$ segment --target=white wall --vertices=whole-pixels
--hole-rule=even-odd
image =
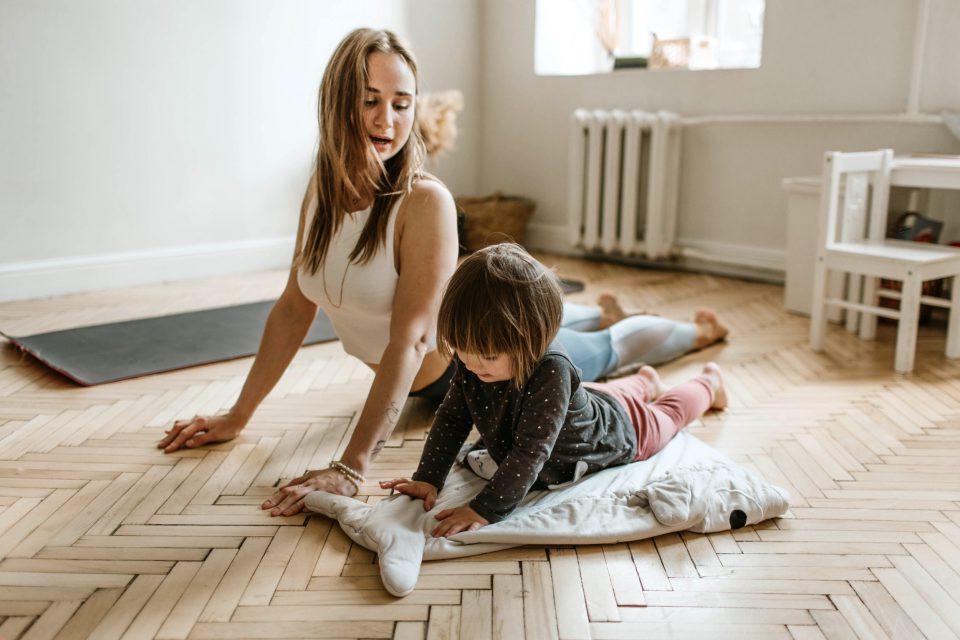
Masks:
[[[907,106],[918,0],[844,0],[767,0],[762,67],[756,70],[668,71],[625,70],[603,75],[568,77],[534,75],[534,0],[490,0],[484,4],[482,89],[484,121],[480,158],[482,191],[502,190],[532,196],[539,204],[529,234],[530,243],[540,248],[569,252],[565,238],[568,125],[570,113],[577,107],[665,109],[687,116],[734,114],[903,114]],[[742,255],[767,263],[772,270],[782,269],[786,227],[786,198],[779,184],[783,177],[818,174],[824,150],[854,150],[890,146],[899,151],[960,152],[960,144],[941,124],[758,124],[688,127],[684,133],[678,236],[682,244],[724,257]],[[954,0],[932,0],[920,106],[923,112],[960,111],[960,4]]]
[[[625,107],[672,110],[685,116],[724,114],[892,114],[907,109],[917,0],[804,0],[767,0],[762,69],[689,72],[620,71],[602,76],[542,77],[534,75],[534,0],[158,0],[3,0],[0,9],[0,300],[277,267],[288,264],[298,207],[316,143],[316,90],[324,65],[337,42],[349,30],[360,25],[391,27],[409,40],[418,56],[424,90],[460,89],[466,97],[457,149],[432,166],[457,195],[501,190],[532,196],[539,204],[528,238],[535,247],[565,251],[567,119],[576,107]],[[960,144],[940,125],[894,124],[726,125],[687,128],[684,138],[679,233],[682,244],[709,252],[751,256],[775,270],[784,262],[786,198],[779,185],[782,177],[817,174],[823,150],[893,147],[900,151],[960,151]],[[932,0],[920,104],[922,112],[960,111],[960,2]]]
[[[478,188],[480,176],[479,155],[481,113],[480,108],[480,72],[483,56],[480,47],[481,0],[408,0],[406,36],[417,57],[421,78],[422,91],[435,92],[458,88],[464,95],[464,109],[457,117],[458,137],[455,149],[429,163],[428,169],[441,178],[455,195],[474,194]]]
[[[475,0],[271,0],[5,0],[0,3],[0,241],[0,300],[279,267],[289,263],[299,206],[316,145],[316,92],[323,69],[337,42],[357,26],[389,27],[415,43],[425,89],[461,88],[474,105],[478,86],[477,4]],[[475,189],[478,110],[466,109],[460,148],[436,169],[455,190]]]

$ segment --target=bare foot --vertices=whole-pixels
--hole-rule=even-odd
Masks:
[[[601,310],[600,325],[600,329],[604,329],[626,318],[628,314],[623,308],[616,296],[611,293],[602,293],[598,298],[597,303]]]
[[[648,393],[648,397],[644,400],[648,402],[658,399],[667,389],[663,384],[657,371],[651,366],[645,365],[638,371],[636,375],[643,377],[647,383]]]
[[[707,379],[714,392],[713,402],[710,408],[714,410],[724,410],[727,406],[728,400],[723,381],[722,372],[719,366],[713,362],[708,362],[704,367],[702,371],[702,376]]]
[[[714,311],[708,308],[702,308],[696,311],[694,318],[694,324],[696,325],[697,333],[694,344],[694,349],[701,349],[709,345],[722,340],[728,335],[728,329],[720,323]]]
[[[599,330],[605,329],[631,316],[642,315],[658,315],[640,310],[625,310],[618,299],[614,294],[608,292],[601,294],[598,298],[597,303],[601,311],[601,315],[599,323]]]

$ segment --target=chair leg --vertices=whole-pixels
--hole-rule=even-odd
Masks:
[[[876,338],[877,315],[870,313],[864,312],[861,314],[860,327],[860,338],[866,340],[872,340]],[[875,307],[879,305],[879,298],[877,294],[879,279],[874,277],[867,276],[865,279],[863,293],[863,300],[864,304]]]
[[[849,275],[847,295],[845,299],[849,302],[861,303],[861,285],[863,278],[860,274],[850,273]],[[857,333],[861,315],[858,311],[847,309],[846,320],[846,328],[849,333]]]
[[[946,350],[945,354],[947,358],[960,358],[960,277],[954,276],[951,280],[951,304],[949,310],[947,335]]]
[[[812,289],[811,320],[809,337],[811,349],[816,352],[822,352],[827,321],[825,300],[828,271],[823,257],[819,255],[814,267],[813,284]]]
[[[914,364],[919,319],[921,288],[922,283],[918,276],[911,273],[903,281],[902,294],[900,302],[900,314],[897,335],[895,357],[895,371],[902,373],[908,373],[913,370]]]
[[[846,299],[846,286],[848,274],[834,271],[836,272],[829,272],[826,288],[826,297],[838,299]],[[845,321],[847,310],[837,306],[831,306],[826,309],[826,317],[828,322],[841,323]]]

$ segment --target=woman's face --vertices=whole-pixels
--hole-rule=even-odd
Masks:
[[[368,82],[365,94],[363,111],[366,133],[382,161],[386,161],[400,151],[409,138],[414,120],[416,83],[411,70],[400,55],[374,52],[367,58]]]

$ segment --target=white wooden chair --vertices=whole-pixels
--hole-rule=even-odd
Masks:
[[[835,306],[847,310],[847,329],[855,331],[859,325],[860,338],[874,339],[878,315],[898,321],[894,368],[898,372],[907,373],[913,370],[921,302],[949,309],[946,351],[947,358],[960,358],[960,278],[960,250],[942,245],[887,239],[886,234],[892,150],[850,153],[828,152],[824,159],[818,239],[813,286],[810,334],[811,349],[823,352],[827,318],[826,306]],[[951,276],[951,299],[922,296],[922,282]],[[829,271],[850,274],[845,297],[827,298],[827,280]],[[879,278],[902,281],[901,292],[878,289]],[[900,299],[899,310],[877,306],[880,296]],[[840,198],[842,180],[845,188]]]

